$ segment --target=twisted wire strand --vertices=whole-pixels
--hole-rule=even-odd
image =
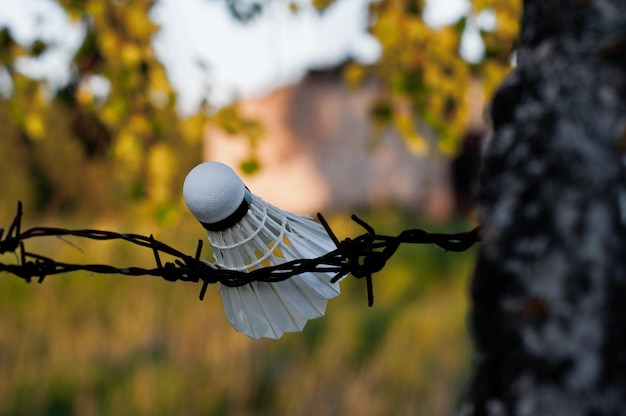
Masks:
[[[333,283],[350,273],[354,278],[366,278],[369,305],[373,305],[373,290],[372,275],[382,269],[401,244],[433,244],[447,251],[457,252],[467,250],[480,240],[478,227],[468,232],[453,234],[431,233],[418,229],[403,230],[398,236],[380,235],[367,223],[353,214],[352,219],[367,231],[358,237],[339,240],[322,215],[318,213],[318,218],[335,245],[335,249],[315,259],[298,259],[272,266],[257,269],[249,272],[223,269],[201,259],[202,240],[198,241],[195,255],[191,256],[149,236],[91,229],[71,230],[53,227],[35,227],[22,231],[21,223],[23,214],[21,201],[17,203],[17,213],[7,231],[0,229],[0,255],[13,252],[19,260],[14,264],[0,263],[0,272],[7,272],[20,278],[29,283],[36,277],[40,283],[48,276],[78,271],[86,271],[97,274],[117,274],[131,276],[157,276],[169,281],[203,282],[199,297],[202,301],[209,284],[218,283],[232,287],[241,286],[255,281],[268,282],[278,282],[299,274],[310,272],[334,273]],[[155,268],[129,267],[117,267],[105,264],[75,264],[60,262],[40,254],[27,251],[25,241],[32,239],[51,236],[62,237],[70,236],[94,240],[122,240],[134,245],[151,249],[155,259]],[[174,257],[174,261],[162,262],[161,253]]]

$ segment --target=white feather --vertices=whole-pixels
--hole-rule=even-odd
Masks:
[[[252,201],[248,212],[241,221],[227,230],[208,233],[216,264],[220,267],[233,270],[249,271],[268,265],[276,265],[295,259],[314,258],[332,251],[335,247],[322,226],[309,217],[284,212],[252,194]],[[330,283],[333,273],[305,273],[277,283],[255,282],[239,287],[220,286],[220,293],[228,320],[238,330],[255,339],[262,337],[278,339],[285,332],[300,332],[308,320],[324,316],[326,301],[340,294],[339,283]]]

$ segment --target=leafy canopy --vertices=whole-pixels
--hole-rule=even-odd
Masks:
[[[183,118],[176,111],[176,98],[164,68],[155,55],[151,42],[153,36],[159,29],[148,17],[154,2],[146,0],[57,0],[71,21],[85,29],[82,43],[71,60],[72,75],[68,84],[59,89],[53,89],[44,81],[27,77],[17,70],[19,59],[44,57],[51,45],[38,38],[28,45],[18,43],[9,29],[0,27],[0,78],[10,79],[12,87],[0,89],[0,119],[4,126],[0,152],[11,156],[0,168],[6,179],[0,211],[8,217],[13,210],[16,196],[30,206],[53,212],[63,209],[92,210],[116,209],[130,201],[142,212],[166,220],[174,215],[180,200],[178,188],[186,169],[200,160],[202,131],[207,122],[215,123],[231,134],[246,134],[252,146],[263,137],[263,125],[240,117],[236,104],[213,113],[202,107],[195,115]],[[517,33],[521,5],[519,1],[472,0],[469,13],[451,26],[432,28],[423,21],[425,3],[420,0],[382,0],[369,4],[370,31],[382,45],[382,57],[371,66],[349,61],[343,68],[345,83],[356,87],[365,77],[376,77],[382,84],[381,94],[370,111],[374,129],[393,127],[402,134],[410,151],[420,154],[427,152],[453,154],[467,127],[469,110],[468,95],[472,82],[479,79],[488,98],[510,68],[511,56]],[[495,16],[495,27],[480,30],[486,53],[480,62],[468,64],[459,53],[464,30],[485,10]],[[224,0],[233,17],[244,23],[263,14],[263,3],[258,1]],[[339,0],[312,0],[315,7],[323,14]],[[260,167],[254,159],[246,161],[246,170],[252,172]],[[286,4],[293,13],[300,11],[297,3]],[[425,139],[427,130],[434,133],[434,144]]]

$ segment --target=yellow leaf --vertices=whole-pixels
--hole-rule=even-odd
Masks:
[[[348,63],[345,67],[343,71],[343,77],[347,84],[351,87],[356,87],[360,85],[364,78],[366,73],[364,68],[360,65],[353,63]]]
[[[178,127],[184,141],[188,143],[193,144],[197,143],[202,140],[203,136],[203,132],[206,121],[205,117],[200,114],[195,115],[179,121]]]
[[[87,87],[83,85],[81,85],[78,89],[76,96],[77,101],[84,106],[93,102],[93,94],[89,91]]]
[[[414,132],[409,135],[405,137],[407,148],[411,154],[415,156],[420,157],[427,155],[429,147],[423,137],[416,132]]]
[[[128,122],[128,128],[132,130],[134,134],[142,136],[149,134],[150,130],[150,125],[146,117],[137,114],[133,114]]]
[[[114,155],[125,163],[131,172],[135,173],[139,171],[143,156],[143,150],[138,140],[134,135],[127,131],[123,131],[118,135],[114,150]]]
[[[100,47],[105,56],[110,59],[115,59],[119,57],[119,44],[116,34],[111,30],[104,30],[99,33],[99,41]]]
[[[161,142],[151,148],[148,157],[148,195],[151,200],[160,203],[165,202],[171,199],[171,195],[173,176],[176,166],[176,162],[171,151],[166,144]]]
[[[35,140],[40,140],[44,137],[45,133],[45,125],[43,120],[40,114],[34,112],[30,112],[26,114],[24,121],[24,127],[29,137]]]
[[[136,65],[140,60],[142,55],[139,47],[134,44],[130,43],[126,43],[122,46],[120,55],[123,63],[129,66]]]

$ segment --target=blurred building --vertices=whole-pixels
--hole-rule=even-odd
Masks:
[[[241,174],[251,191],[281,208],[297,212],[312,213],[337,209],[396,207],[417,210],[432,218],[447,218],[455,208],[450,177],[450,165],[448,160],[415,156],[408,151],[402,138],[390,128],[381,134],[372,132],[369,116],[370,108],[378,93],[378,85],[371,80],[355,90],[346,86],[338,70],[311,72],[301,83],[277,90],[265,96],[241,101],[240,110],[244,117],[257,119],[263,124],[264,134],[258,146],[258,155],[262,168],[259,172],[247,177]],[[249,155],[249,141],[245,137],[231,136],[216,128],[206,130],[204,159],[224,162],[236,169]]]

